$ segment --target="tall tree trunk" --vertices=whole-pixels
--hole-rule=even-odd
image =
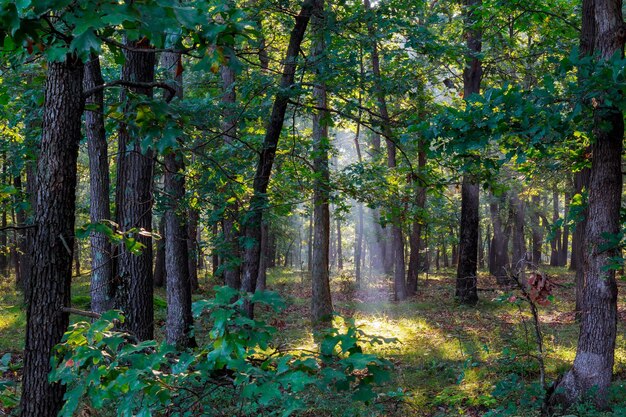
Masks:
[[[415,205],[416,214],[414,216],[411,233],[409,238],[410,250],[407,278],[407,289],[409,294],[415,294],[418,286],[418,278],[421,243],[422,224],[424,221],[424,210],[426,202],[426,185],[423,176],[426,163],[425,143],[420,139],[418,155],[418,170],[416,178],[413,179],[416,186]]]
[[[65,386],[58,383],[49,383],[48,376],[51,370],[50,361],[53,347],[60,341],[69,323],[68,314],[61,309],[70,305],[71,278],[74,232],[78,148],[81,137],[81,119],[83,111],[82,83],[84,66],[78,58],[67,55],[65,62],[49,62],[45,91],[41,145],[37,177],[37,193],[34,220],[37,227],[33,234],[32,268],[28,282],[27,318],[21,403],[21,417],[56,417],[63,404]]]
[[[265,220],[262,225],[261,248],[261,257],[259,265],[259,274],[257,280],[256,287],[256,291],[265,291],[267,286],[267,271],[269,263],[269,253],[270,255],[269,246],[269,224]]]
[[[249,204],[249,215],[245,225],[245,238],[250,244],[245,249],[241,289],[250,293],[255,291],[260,259],[260,247],[263,213],[267,204],[267,190],[277,148],[290,95],[291,87],[294,83],[297,56],[313,9],[314,0],[304,0],[299,14],[295,17],[296,23],[291,33],[280,83],[280,89],[276,96],[270,119],[268,124],[253,183],[253,195]],[[245,307],[246,313],[249,317],[253,317],[253,305],[247,303]]]
[[[317,109],[313,115],[313,152],[314,156],[313,169],[315,174],[314,187],[314,239],[313,250],[311,312],[313,323],[331,321],[333,309],[330,290],[329,277],[330,216],[329,205],[330,182],[329,165],[329,154],[330,146],[328,132],[328,128],[327,93],[325,80],[326,44],[325,40],[326,24],[324,5],[324,0],[316,0],[311,24],[313,33],[312,60],[315,64],[316,81],[313,92],[315,102]]]
[[[16,249],[14,258],[16,275],[16,287],[23,290],[25,286],[26,278],[28,276],[30,267],[29,258],[27,237],[26,234],[15,232]],[[15,212],[16,221],[18,225],[26,225],[27,214],[24,208],[18,204],[18,199],[23,190],[22,179],[20,173],[13,178],[13,184],[17,192],[14,202],[16,207]]]
[[[384,91],[381,86],[381,79],[380,60],[378,52],[378,46],[376,40],[376,30],[372,23],[368,21],[368,32],[372,42],[371,59],[372,69],[375,80],[375,91],[380,119],[381,129],[386,141],[387,151],[387,166],[394,171],[397,163],[396,158],[396,149]],[[393,262],[394,286],[394,300],[401,301],[407,298],[408,293],[406,284],[405,273],[404,241],[401,222],[401,218],[391,218],[391,251]],[[371,9],[369,0],[364,0],[366,11]]]
[[[463,178],[461,194],[462,198],[459,249],[459,261],[457,271],[457,279],[455,296],[461,304],[475,305],[478,300],[477,285],[477,262],[479,215],[479,187],[476,178],[466,174]],[[466,11],[466,24],[465,35],[469,52],[463,74],[464,86],[464,98],[468,99],[472,94],[479,94],[482,75],[482,65],[479,57],[482,47],[481,39],[482,35],[481,30],[475,27],[479,17],[474,13],[474,9],[482,6],[482,0],[464,0]]]
[[[164,192],[167,197],[165,216],[165,264],[167,284],[166,298],[167,296],[166,339],[167,343],[183,348],[195,346],[195,340],[191,332],[193,324],[193,319],[191,309],[191,284],[189,270],[189,258],[188,245],[189,231],[185,220],[186,211],[182,210],[181,203],[185,198],[184,158],[180,149],[172,149],[164,156],[165,168]],[[172,52],[164,52],[161,56],[161,65],[165,70],[170,72],[170,77],[174,82],[175,96],[181,100],[183,96],[182,75],[179,70],[182,66],[180,53]],[[166,101],[172,100],[171,93],[166,93]]]
[[[143,150],[140,138],[132,136],[127,126],[121,123],[118,133],[118,148],[119,152],[116,203],[118,214],[118,223],[124,233],[136,228],[151,232],[152,224],[154,153],[152,149]],[[132,254],[123,244],[120,248],[118,263],[118,285],[115,296],[115,306],[123,311],[126,316],[124,327],[140,340],[148,340],[153,338],[154,321],[153,300],[153,280],[152,269],[153,255],[151,238],[138,233],[131,233],[132,237],[145,246],[139,255]],[[146,39],[139,41],[131,41],[126,44],[134,49],[125,51],[125,62],[122,68],[122,79],[132,82],[141,82],[150,83],[154,81],[155,55]],[[129,89],[136,93],[152,97],[153,93],[152,88],[134,87]],[[123,95],[125,100],[126,95],[124,90]]]
[[[568,224],[569,206],[571,196],[567,191],[564,197],[564,221],[562,233],[562,239],[560,247],[559,258],[559,266],[567,266],[568,253],[569,237],[569,228]]]
[[[240,250],[238,240],[238,233],[236,225],[239,209],[237,201],[226,208],[223,223],[224,240],[226,244],[227,250],[223,255],[225,258],[226,266],[223,273],[225,282],[227,286],[237,289],[241,287],[241,279]],[[222,89],[223,120],[221,126],[224,146],[231,147],[237,136],[237,117],[234,107],[236,103],[235,79],[235,72],[233,68],[227,65],[221,67]]]
[[[96,108],[87,108],[85,112],[85,129],[88,145],[90,184],[90,222],[95,223],[111,219],[111,213],[109,197],[110,188],[109,171],[108,147],[104,121],[104,91],[98,91],[86,99],[86,105]],[[101,313],[113,308],[112,295],[112,282],[113,274],[111,259],[112,250],[111,244],[103,233],[93,232],[90,238],[91,244],[91,309],[95,312]],[[84,89],[88,90],[100,85],[104,84],[98,55],[92,54],[90,60],[85,66]]]
[[[212,265],[212,273],[214,278],[218,278],[222,279],[219,273],[219,267],[220,265],[218,252],[216,248],[214,247],[212,251],[212,257],[211,261]],[[212,230],[213,238],[214,242],[217,238],[218,232],[219,231],[217,222],[216,223],[212,225]]]
[[[619,255],[618,249],[612,244],[607,248],[607,236],[617,236],[620,230],[620,212],[622,188],[622,172],[621,165],[623,149],[624,124],[623,115],[619,108],[601,103],[594,111],[594,142],[592,146],[592,162],[589,185],[588,221],[586,226],[583,255],[583,265],[584,281],[578,345],[573,367],[562,379],[552,400],[568,405],[580,399],[591,390],[595,389],[593,398],[598,406],[605,407],[608,403],[608,389],[612,379],[617,319],[617,288],[612,258]],[[595,45],[601,59],[608,60],[617,52],[623,56],[624,40],[623,31],[622,0],[596,0],[594,6],[596,31],[597,35]],[[609,84],[607,88],[617,88]]]
[[[309,217],[308,235],[307,248],[307,271],[311,272],[312,264],[313,242],[313,218],[314,216],[312,211]]]

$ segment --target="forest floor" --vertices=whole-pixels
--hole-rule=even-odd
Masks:
[[[520,301],[520,293],[499,291],[495,282],[484,273],[479,276],[480,300],[476,307],[458,306],[454,300],[454,270],[444,270],[420,276],[418,294],[406,302],[391,302],[391,280],[378,276],[366,276],[362,289],[357,291],[348,272],[336,275],[332,281],[334,306],[339,315],[352,318],[369,335],[397,339],[396,343],[380,345],[368,349],[391,360],[395,366],[391,388],[401,388],[406,394],[406,402],[394,410],[388,410],[388,417],[413,416],[436,417],[460,416],[477,417],[508,403],[514,405],[515,412],[494,412],[493,416],[519,416],[534,415],[537,409],[539,372],[535,332],[528,304]],[[544,342],[545,364],[549,382],[571,366],[575,353],[578,329],[574,314],[574,276],[569,271],[559,268],[545,268],[542,272],[557,284],[552,302],[539,310]],[[268,287],[286,298],[288,307],[278,316],[268,316],[271,324],[279,329],[279,343],[294,348],[312,348],[315,344],[309,322],[310,284],[306,273],[276,267],[270,274]],[[24,340],[25,315],[21,295],[13,289],[12,283],[0,280],[0,356],[11,352],[14,361],[20,361]],[[620,291],[617,348],[615,353],[616,397],[626,398],[626,281],[619,280]],[[79,278],[73,285],[72,305],[78,308],[89,309],[88,278]],[[155,296],[156,328],[164,326],[165,310],[165,293],[159,288]],[[572,414],[579,416],[623,416],[626,409],[617,406],[612,413],[594,414],[581,408]],[[210,295],[213,283],[206,281],[202,286],[207,292],[193,296],[198,299]]]

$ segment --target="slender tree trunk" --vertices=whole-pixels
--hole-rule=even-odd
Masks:
[[[314,218],[313,211],[309,216],[308,236],[307,247],[307,269],[310,273],[311,272],[312,264],[313,242],[313,216]]]
[[[166,276],[165,259],[165,250],[166,234],[165,225],[166,221],[165,216],[162,216],[159,222],[158,229],[159,234],[161,238],[156,241],[156,250],[155,263],[153,277],[153,286],[160,288],[165,287],[167,282]]]
[[[521,282],[525,282],[525,278],[524,273],[527,259],[526,256],[526,248],[524,236],[525,205],[513,191],[510,195],[511,200],[510,204],[514,215],[513,222],[513,251],[512,268],[513,272]]]
[[[221,278],[220,274],[218,273],[220,264],[219,259],[218,250],[214,247],[212,253],[212,273],[215,278]],[[218,232],[219,232],[217,223],[216,223],[212,225],[212,231],[214,242],[217,238]]]
[[[339,271],[343,271],[343,263],[342,238],[341,225],[341,221],[339,217],[338,216],[336,220],[337,240],[336,250],[337,252],[337,266]]]
[[[261,248],[261,257],[259,267],[259,274],[257,280],[256,287],[256,291],[265,291],[267,286],[267,270],[269,262],[269,226],[266,220],[262,225]]]
[[[613,257],[620,254],[614,244],[607,248],[607,236],[617,236],[620,230],[620,212],[622,189],[622,171],[621,164],[623,151],[624,123],[622,110],[602,103],[594,110],[594,142],[592,146],[592,163],[589,184],[588,218],[585,233],[583,256],[583,267],[584,281],[578,345],[573,367],[560,381],[552,400],[569,405],[585,396],[591,389],[595,390],[593,397],[597,405],[602,408],[608,406],[608,393],[613,371],[617,321],[617,287],[615,279],[615,270],[611,266]],[[623,56],[624,40],[623,31],[622,0],[596,0],[594,4],[596,32],[596,50],[602,59],[609,60],[616,52]],[[616,87],[609,84],[607,89]]]
[[[25,233],[18,233],[17,230],[15,234],[16,248],[14,257],[16,276],[16,287],[23,290],[25,285],[24,285],[29,272],[26,268],[30,268],[27,239]],[[15,212],[16,221],[18,225],[26,225],[27,214],[24,208],[17,204],[18,203],[18,199],[23,190],[21,175],[16,175],[13,180],[13,184],[17,192],[14,202],[16,207]]]
[[[168,199],[166,203],[165,220],[165,265],[167,285],[167,306],[166,329],[165,335],[167,343],[182,348],[195,346],[195,340],[191,333],[193,322],[191,307],[191,283],[189,271],[189,254],[188,250],[189,232],[185,216],[187,212],[181,209],[181,203],[185,198],[185,180],[184,173],[185,167],[182,152],[178,149],[172,149],[164,156],[165,168],[164,192]],[[181,53],[171,52],[164,52],[161,56],[161,66],[170,73],[170,78],[174,81],[175,96],[181,100],[183,96],[182,74],[179,70],[181,66]],[[173,98],[168,92],[165,97],[168,102]]]
[[[104,119],[104,94],[101,90],[86,99],[86,105],[96,108],[87,108],[85,112],[85,132],[87,137],[89,160],[90,188],[90,222],[95,223],[111,219],[111,213],[109,197],[110,187],[108,150]],[[93,232],[90,238],[91,242],[91,308],[94,312],[101,313],[113,308],[112,291],[113,266],[111,257],[112,251],[111,244],[103,233]],[[90,60],[85,66],[84,89],[88,90],[104,83],[101,71],[99,58],[96,54],[92,54]]]
[[[387,166],[393,170],[396,168],[396,149],[386,101],[385,94],[381,87],[381,78],[380,61],[376,39],[376,30],[372,24],[368,22],[368,31],[369,35],[372,40],[372,49],[371,53],[372,69],[375,80],[375,91],[383,136],[385,137],[387,148]],[[401,301],[407,298],[408,293],[406,284],[405,273],[404,242],[403,234],[401,226],[401,220],[398,218],[393,218],[391,228],[391,258],[393,261],[394,285],[394,297],[396,301]],[[369,0],[364,0],[366,11],[371,9]]]
[[[226,265],[223,274],[226,285],[237,289],[241,287],[241,279],[240,250],[238,240],[239,235],[236,224],[236,220],[238,216],[239,208],[237,202],[226,207],[223,223],[224,240],[226,244],[227,250],[224,254]],[[235,83],[236,81],[234,69],[227,65],[221,67],[222,89],[223,120],[221,127],[225,147],[231,147],[237,136],[237,117],[234,107],[236,103],[236,98]]]
[[[253,184],[253,194],[249,206],[249,215],[245,225],[245,238],[250,244],[245,249],[241,289],[250,293],[255,291],[260,259],[260,247],[263,213],[267,204],[267,190],[279,139],[290,95],[289,91],[294,83],[297,56],[313,9],[314,0],[304,0],[300,12],[296,18],[296,23],[290,35],[289,43],[280,84],[280,89],[277,93],[261,151]],[[245,309],[248,316],[253,317],[253,305],[246,305]]]
[[[532,262],[535,268],[541,266],[541,261],[543,238],[543,230],[540,224],[539,208],[540,206],[540,199],[539,195],[533,195],[532,198],[532,204],[533,208],[531,212],[532,241]]]
[[[462,198],[459,249],[459,261],[457,271],[457,282],[455,295],[458,301],[463,304],[474,305],[478,301],[477,284],[477,260],[479,216],[479,187],[476,178],[466,174],[463,179],[461,192]],[[466,24],[465,35],[467,42],[467,47],[470,53],[466,60],[466,66],[463,73],[464,85],[464,98],[468,99],[472,94],[479,94],[482,75],[482,66],[479,57],[482,47],[481,39],[482,35],[481,30],[475,27],[479,18],[474,13],[474,9],[482,6],[482,0],[464,0],[466,11]]]
[[[198,226],[200,213],[198,209],[190,208],[188,211],[188,219],[187,232],[188,236],[187,241],[189,278],[192,292],[198,290],[199,286],[198,275],[198,270],[203,268],[203,260],[201,255],[199,242],[200,238],[200,231]]]
[[[319,110],[315,111],[313,115],[313,133],[312,137],[314,158],[313,167],[315,175],[314,186],[314,243],[313,250],[311,311],[313,323],[331,321],[333,309],[330,290],[329,277],[330,216],[329,207],[329,187],[330,183],[329,164],[329,151],[330,147],[327,121],[329,117],[328,111],[322,109],[327,109],[327,93],[325,81],[326,44],[325,40],[326,24],[324,5],[324,0],[315,0],[315,6],[311,23],[313,32],[312,60],[315,64],[316,82],[313,93],[316,106]],[[338,228],[338,237],[341,232]],[[339,220],[336,224],[339,228]]]
[[[426,202],[426,192],[425,183],[423,178],[426,161],[425,145],[421,139],[420,141],[418,155],[418,168],[417,177],[413,179],[416,185],[415,204],[415,209],[417,213],[414,217],[409,241],[410,245],[410,251],[407,278],[407,289],[409,294],[413,294],[417,293],[420,254],[421,248],[421,242],[422,224],[424,221],[424,210]]]
[[[81,120],[84,102],[82,95],[83,72],[84,66],[78,58],[67,55],[65,62],[49,62],[45,91],[41,145],[37,177],[37,193],[34,219],[37,226],[33,234],[32,268],[28,282],[27,318],[21,403],[21,417],[56,417],[63,404],[65,386],[58,383],[49,383],[48,376],[51,370],[50,361],[53,347],[60,342],[69,322],[69,315],[61,310],[70,305],[71,278],[74,232],[78,148],[81,137]]]
[[[550,241],[551,249],[550,266],[559,266],[559,258],[561,239],[561,227],[556,227],[556,223],[559,219],[559,195],[555,186],[553,192],[553,214],[552,218],[553,228],[556,228],[553,239]]]
[[[506,272],[510,265],[508,249],[510,232],[510,225],[502,225],[501,209],[507,197],[506,194],[500,197],[500,206],[496,200],[490,201],[490,211],[493,228],[493,236],[490,247],[490,257],[489,266],[490,274],[496,277],[498,284],[503,286],[507,286],[511,284],[510,280]]]
[[[124,232],[134,229],[143,229],[149,233],[152,229],[152,222],[154,153],[152,149],[142,150],[140,138],[132,136],[127,125],[121,123],[118,133],[118,148],[119,152],[116,203],[118,214],[118,223]],[[132,237],[145,246],[139,255],[133,254],[123,244],[120,248],[118,264],[118,285],[115,296],[115,306],[123,311],[126,316],[124,327],[140,340],[149,340],[153,338],[154,321],[153,300],[153,283],[152,266],[153,258],[151,238],[138,233],[130,233]],[[126,59],[122,69],[122,79],[134,82],[145,82],[149,83],[154,81],[155,53],[151,51],[149,43],[145,40],[128,42],[128,45],[135,49],[124,51]],[[153,93],[152,88],[130,88],[135,93],[152,97]],[[124,100],[127,93],[123,92]]]

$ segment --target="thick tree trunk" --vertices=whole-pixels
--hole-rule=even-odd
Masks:
[[[477,263],[479,212],[479,189],[477,184],[466,176],[463,181],[462,188],[461,227],[461,233],[459,243],[459,248],[456,287],[455,296],[460,303],[465,304],[472,305],[476,304],[478,300],[477,287]]]
[[[37,227],[33,234],[32,267],[29,282],[26,333],[21,403],[21,417],[56,417],[62,405],[65,386],[58,383],[51,384],[48,379],[52,349],[60,341],[69,324],[69,316],[61,310],[70,305],[71,278],[74,232],[78,148],[81,137],[81,121],[84,101],[82,96],[83,64],[74,56],[67,56],[65,62],[49,62],[45,93],[41,146],[37,177],[37,194],[34,219]]]
[[[140,137],[132,137],[126,124],[121,124],[118,133],[118,148],[119,152],[116,203],[118,214],[118,223],[123,233],[133,229],[144,230],[148,233],[152,231],[152,223],[154,152],[150,149],[143,150]],[[145,246],[139,255],[132,254],[123,244],[120,249],[118,264],[118,283],[115,296],[115,306],[123,311],[126,317],[124,327],[140,340],[148,340],[153,338],[154,321],[153,300],[153,280],[152,269],[153,255],[151,238],[134,231],[130,235]],[[151,51],[147,41],[143,40],[138,42],[128,42],[129,46],[137,50],[124,51],[126,59],[122,69],[122,79],[134,82],[145,82],[149,83],[154,81],[155,53]],[[130,88],[135,93],[152,97],[152,88]]]
[[[407,278],[407,289],[409,294],[416,294],[418,283],[419,263],[420,259],[421,243],[422,225],[424,221],[424,210],[426,202],[426,192],[425,183],[423,177],[426,164],[426,155],[423,141],[420,141],[418,156],[418,167],[417,178],[413,178],[416,185],[415,204],[415,209],[417,213],[414,217],[409,241],[410,247],[410,251]],[[437,268],[439,267],[437,261]]]
[[[476,179],[466,174],[463,179],[461,192],[462,198],[459,250],[459,260],[457,272],[456,299],[463,304],[475,305],[478,300],[477,287],[477,261],[479,217],[479,187]],[[463,73],[464,87],[464,98],[468,99],[471,95],[479,93],[482,76],[482,66],[479,57],[482,47],[481,39],[482,35],[481,31],[475,27],[477,19],[473,9],[482,5],[482,0],[463,0],[466,8],[466,23],[465,36],[467,40],[467,47],[470,54],[466,59],[466,65]]]
[[[328,122],[329,115],[326,110],[327,104],[327,96],[326,85],[324,81],[325,74],[324,67],[326,48],[325,35],[324,0],[316,0],[312,20],[313,40],[312,60],[315,64],[316,82],[313,92],[315,103],[318,110],[313,113],[313,152],[314,156],[313,169],[315,174],[314,187],[314,218],[312,280],[311,312],[313,323],[331,321],[333,311],[329,281],[330,222],[329,199],[330,176],[329,171],[329,154],[330,146],[328,134]]]
[[[104,118],[104,94],[101,90],[86,99],[86,105],[97,107],[93,109],[89,108],[85,111],[85,129],[88,145],[90,181],[90,222],[95,223],[111,219],[111,213],[109,197],[110,182],[109,177],[109,163]],[[103,233],[93,232],[91,236],[91,308],[94,312],[101,313],[113,308],[112,292],[113,279],[111,257],[112,251],[111,244]],[[90,61],[85,66],[84,89],[89,90],[104,83],[101,71],[99,58],[96,54],[92,54]]]
[[[619,255],[618,249],[612,245],[607,249],[607,236],[616,236],[620,230],[620,212],[622,188],[622,174],[621,163],[623,150],[624,122],[622,113],[618,108],[601,105],[594,111],[594,132],[595,141],[592,146],[592,164],[589,183],[588,221],[586,227],[583,254],[583,265],[584,282],[580,320],[580,332],[573,368],[564,376],[556,390],[552,400],[568,405],[580,399],[591,390],[595,390],[593,398],[598,406],[605,407],[608,402],[608,389],[612,379],[617,319],[617,288],[612,258]],[[608,60],[616,53],[623,53],[624,45],[622,7],[622,0],[595,0],[596,49],[602,58]]]
[[[250,244],[245,249],[241,289],[250,293],[255,291],[260,259],[260,247],[263,213],[267,204],[267,190],[277,148],[290,95],[290,89],[294,82],[296,66],[296,61],[304,35],[310,19],[314,2],[313,0],[304,0],[300,12],[296,18],[296,23],[290,35],[289,43],[280,84],[280,89],[276,96],[259,159],[253,184],[253,194],[249,206],[249,215],[245,225],[245,238]],[[253,317],[253,305],[246,305],[245,309],[248,316]]]

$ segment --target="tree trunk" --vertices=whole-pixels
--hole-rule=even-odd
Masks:
[[[70,306],[71,279],[74,232],[78,148],[81,137],[81,119],[84,101],[82,95],[83,72],[84,66],[76,57],[68,55],[65,62],[49,62],[45,93],[41,146],[37,177],[37,194],[34,217],[36,228],[33,234],[32,268],[29,281],[26,333],[21,403],[21,417],[56,417],[63,404],[65,386],[58,383],[51,384],[47,378],[51,370],[50,361],[53,347],[60,342],[69,322],[69,316],[61,308]]]
[[[462,304],[474,305],[478,301],[477,286],[477,262],[479,215],[479,187],[476,178],[465,174],[462,183],[462,201],[459,249],[459,261],[457,271],[456,298]],[[464,0],[466,11],[466,21],[465,36],[470,54],[466,59],[466,65],[463,73],[464,87],[464,98],[468,99],[472,94],[479,94],[482,75],[482,66],[479,57],[482,47],[481,39],[482,35],[481,31],[474,26],[479,18],[474,14],[473,9],[482,5],[482,0]]]
[[[236,202],[226,207],[223,223],[223,227],[224,239],[227,249],[223,255],[225,259],[224,279],[227,286],[237,289],[241,287],[241,277],[240,250],[238,240],[239,234],[237,230],[236,221],[239,210],[238,203]],[[221,126],[224,146],[231,147],[237,136],[237,117],[234,107],[236,103],[235,78],[235,72],[233,68],[225,64],[221,69],[222,89],[223,93],[221,101],[223,106],[223,120]]]
[[[28,276],[30,268],[29,255],[27,236],[23,231],[16,231],[15,235],[16,249],[14,257],[16,277],[16,287],[23,290],[25,286],[26,278]],[[13,184],[17,192],[14,202],[15,206],[15,214],[17,225],[26,225],[27,214],[24,208],[18,204],[18,199],[23,190],[21,175],[16,175],[13,180]]]
[[[267,270],[269,262],[269,257],[270,253],[269,248],[269,226],[266,220],[262,225],[261,250],[261,257],[259,267],[259,274],[257,280],[256,287],[256,291],[265,291],[267,286]]]
[[[109,164],[104,117],[104,91],[98,91],[86,99],[86,106],[95,106],[95,109],[85,109],[85,132],[87,137],[89,160],[90,188],[90,222],[95,223],[111,219],[111,214],[109,196],[110,183],[109,178]],[[101,313],[113,308],[112,295],[112,281],[111,244],[103,233],[93,232],[90,237],[91,245],[91,308],[93,312]],[[90,60],[85,66],[84,89],[88,90],[100,85],[104,84],[98,55],[92,54]]]
[[[513,190],[510,195],[511,200],[510,204],[514,215],[513,222],[513,248],[512,271],[519,280],[520,282],[525,283],[525,278],[524,273],[527,261],[526,254],[526,248],[524,235],[525,206]]]
[[[314,242],[313,251],[311,311],[313,323],[328,322],[332,319],[332,313],[333,309],[330,290],[329,277],[330,214],[329,209],[330,176],[329,171],[329,153],[330,147],[327,121],[329,117],[328,111],[322,109],[327,109],[327,89],[324,81],[325,73],[325,64],[326,44],[325,40],[326,24],[324,5],[324,0],[316,0],[312,20],[313,41],[311,61],[315,63],[316,82],[313,92],[315,104],[318,109],[313,113],[313,170],[315,174],[314,187]],[[341,232],[338,228],[338,237]]]
[[[496,200],[490,201],[490,212],[493,228],[493,237],[490,246],[489,269],[491,275],[495,277],[499,285],[503,286],[507,286],[511,284],[510,280],[506,272],[510,265],[508,249],[510,234],[510,225],[502,225],[501,209],[503,204],[506,200],[506,193],[500,199],[500,206]]]
[[[341,221],[339,217],[338,216],[336,220],[337,240],[336,248],[337,254],[337,266],[339,271],[343,271],[343,261],[342,242]]]
[[[311,272],[312,264],[313,242],[313,214],[312,212],[309,216],[308,236],[307,247],[307,271]]]
[[[372,70],[375,80],[375,93],[383,136],[385,137],[387,149],[387,167],[394,171],[397,163],[396,158],[396,149],[384,91],[381,86],[381,79],[380,60],[378,52],[378,46],[376,40],[376,30],[371,23],[368,23],[368,32],[372,42],[371,60]],[[393,260],[394,288],[394,300],[399,301],[406,299],[408,294],[405,276],[404,241],[401,222],[400,218],[396,217],[391,219],[391,251],[387,250],[387,259]],[[364,0],[366,11],[371,9],[369,0]]]
[[[118,223],[122,231],[127,233],[132,229],[144,230],[149,233],[152,231],[152,223],[154,152],[150,149],[144,150],[139,137],[133,137],[127,125],[121,123],[118,133],[118,149],[119,153],[116,201]],[[149,340],[153,338],[154,321],[153,300],[153,280],[152,269],[153,255],[151,238],[136,232],[128,234],[145,246],[139,255],[133,254],[125,245],[121,245],[118,261],[118,285],[115,296],[115,306],[123,311],[126,317],[124,327],[140,340]],[[126,59],[122,69],[122,79],[134,82],[143,82],[150,83],[154,81],[155,53],[151,51],[146,39],[127,43],[136,50],[128,50],[124,52]],[[153,93],[152,88],[135,87],[130,89],[135,93],[152,97]],[[125,90],[122,94],[124,102],[126,95]]]
[[[165,225],[166,221],[165,216],[162,216],[159,222],[158,229],[159,234],[161,238],[158,240],[156,240],[156,256],[153,277],[153,285],[158,288],[165,287],[167,282],[166,276],[165,259],[165,250],[166,234]]]
[[[569,405],[580,399],[593,388],[595,391],[593,397],[597,405],[602,408],[608,406],[608,389],[612,379],[617,319],[617,288],[612,258],[619,255],[618,249],[612,244],[607,248],[607,237],[616,237],[620,230],[620,212],[622,188],[622,175],[621,164],[623,149],[624,124],[622,112],[616,107],[601,104],[594,110],[594,142],[592,146],[592,163],[589,184],[588,218],[586,227],[583,254],[583,267],[584,281],[578,345],[573,367],[562,379],[553,396],[552,401]],[[597,38],[595,45],[602,59],[608,60],[616,53],[623,55],[624,40],[623,31],[622,0],[596,0],[594,7]],[[610,84],[606,88],[617,88]]]
[[[407,278],[407,289],[409,294],[415,294],[417,291],[421,243],[422,223],[424,223],[424,210],[426,202],[426,185],[423,178],[426,161],[425,145],[422,139],[420,141],[418,155],[418,170],[417,175],[414,181],[416,185],[415,204],[416,213],[413,220],[412,228],[409,240],[410,250]],[[437,268],[439,267],[437,260]]]
[[[540,206],[540,199],[539,195],[533,195],[532,198],[532,204],[533,208],[531,212],[532,241],[532,262],[534,267],[537,268],[541,265],[541,261],[543,238],[543,229],[540,224],[539,208]]]
[[[165,166],[164,173],[164,193],[167,197],[165,216],[165,265],[167,284],[166,296],[167,300],[166,330],[165,334],[167,343],[182,348],[195,346],[195,340],[191,333],[193,322],[191,307],[191,284],[189,270],[189,254],[188,249],[189,231],[185,219],[186,211],[181,209],[181,203],[185,198],[185,180],[184,173],[185,167],[182,152],[178,149],[170,149],[164,157]],[[170,73],[170,78],[174,81],[175,96],[181,100],[183,96],[182,75],[178,70],[181,66],[181,54],[174,52],[164,52],[161,56],[161,66]],[[166,102],[172,99],[171,93],[166,93]]]
[[[554,234],[553,238],[550,242],[551,246],[550,266],[559,266],[559,258],[561,239],[561,227],[556,226],[559,219],[559,194],[555,186],[553,192],[553,213],[552,220],[553,234]]]
[[[217,249],[213,246],[212,255],[212,261],[211,259],[212,267],[212,273],[214,278],[219,278],[221,279],[219,272],[219,265],[220,267],[219,257]],[[217,238],[218,232],[218,224],[216,223],[212,225],[212,231],[214,243]]]
[[[249,204],[249,216],[245,224],[245,238],[250,244],[245,249],[241,289],[250,293],[255,290],[260,260],[260,247],[263,213],[267,204],[267,190],[279,139],[283,124],[288,102],[290,97],[290,90],[294,82],[296,66],[296,61],[313,8],[314,0],[304,0],[300,12],[296,18],[296,23],[291,33],[279,89],[275,99],[259,159],[253,184],[253,195]],[[253,305],[249,304],[245,306],[246,313],[249,317],[253,317]]]
[[[203,267],[202,257],[200,251],[199,239],[200,231],[198,226],[200,213],[198,209],[190,208],[188,211],[187,239],[188,261],[189,279],[192,292],[198,290],[199,286],[198,275],[198,270]]]
[[[562,235],[562,239],[560,247],[559,258],[559,266],[567,266],[568,251],[569,239],[569,228],[568,224],[569,206],[571,196],[567,191],[564,197],[564,221]]]

